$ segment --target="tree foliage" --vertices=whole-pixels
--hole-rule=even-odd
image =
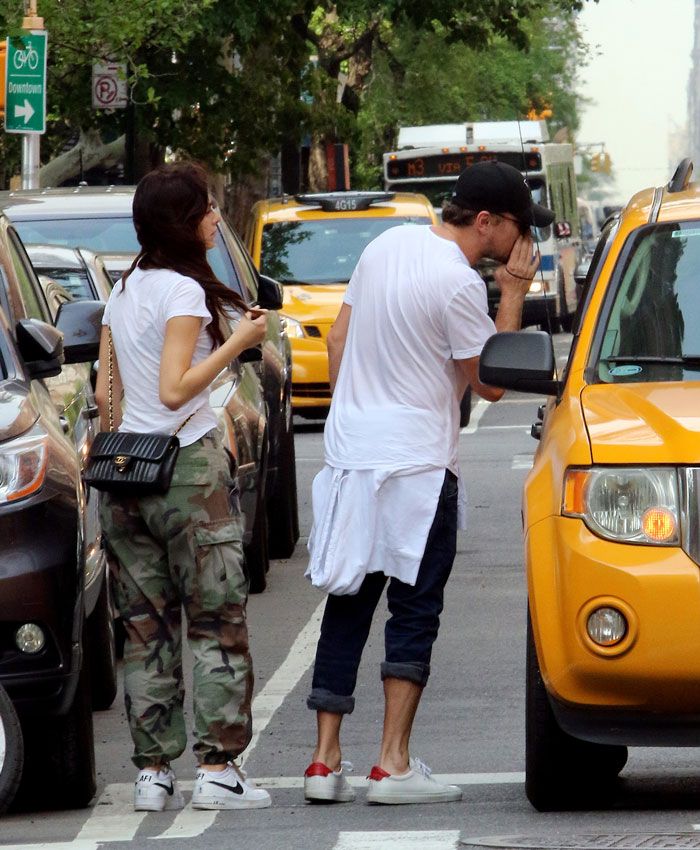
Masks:
[[[110,143],[125,132],[128,116],[124,110],[93,110],[91,103],[92,62],[110,59],[126,62],[139,154],[146,167],[170,149],[204,161],[212,168],[239,178],[253,172],[266,154],[306,139],[351,141],[356,155],[356,174],[365,182],[374,180],[376,157],[397,124],[425,120],[466,120],[471,117],[499,117],[551,100],[555,113],[573,125],[569,72],[554,51],[547,55],[541,23],[548,16],[572,26],[572,15],[584,0],[326,0],[151,0],[38,0],[49,33],[48,134],[42,138],[42,161],[60,155],[87,133]],[[0,20],[9,34],[17,30],[22,20],[19,0],[0,0]],[[18,139],[2,138],[5,167],[11,170],[18,164]]]

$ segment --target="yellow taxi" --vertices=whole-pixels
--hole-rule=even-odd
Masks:
[[[496,335],[486,344],[480,362],[480,380],[513,390],[550,396],[532,428],[540,442],[523,491],[523,523],[529,604],[526,703],[526,794],[537,810],[576,808],[610,791],[627,758],[627,746],[698,745],[700,733],[700,183],[691,183],[692,162],[683,160],[668,185],[639,192],[604,229],[593,258],[567,364],[557,376],[551,337],[538,331]]]
[[[345,289],[360,256],[367,244],[388,228],[410,223],[433,224],[438,220],[429,200],[421,195],[405,193],[345,191],[291,196],[260,201],[253,206],[246,230],[245,241],[254,262],[262,274],[280,281],[284,286],[284,302],[281,312],[285,317],[292,350],[292,405],[295,413],[312,418],[326,415],[331,399],[329,381],[326,336],[340,309]]]

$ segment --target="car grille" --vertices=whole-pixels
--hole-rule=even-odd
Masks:
[[[327,399],[330,395],[330,384],[325,383],[315,383],[293,384],[292,389],[292,395],[301,398],[308,398]]]

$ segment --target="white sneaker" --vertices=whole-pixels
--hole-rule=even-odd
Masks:
[[[378,804],[396,804],[450,802],[461,800],[462,792],[458,786],[442,784],[432,778],[430,769],[418,759],[411,758],[409,764],[409,771],[404,774],[395,775],[389,774],[378,766],[374,766],[369,776],[369,785],[366,802]]]
[[[140,770],[134,785],[134,811],[162,811],[182,809],[184,805],[184,800],[173,771],[169,768],[157,771],[153,770]]]
[[[198,768],[191,802],[193,808],[207,810],[264,808],[271,806],[271,797],[266,790],[256,787],[252,781],[247,781],[245,772],[233,762],[229,762],[224,771],[207,770],[203,765]]]
[[[313,802],[352,802],[355,798],[355,793],[344,775],[344,770],[351,771],[353,766],[347,761],[343,761],[338,771],[333,771],[321,762],[313,762],[306,770],[304,776],[304,795],[306,800]]]

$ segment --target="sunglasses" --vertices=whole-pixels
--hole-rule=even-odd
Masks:
[[[502,213],[498,213],[499,217],[506,219],[515,223],[518,228],[520,234],[524,236],[529,234],[530,232],[531,225],[520,220],[512,216]]]

